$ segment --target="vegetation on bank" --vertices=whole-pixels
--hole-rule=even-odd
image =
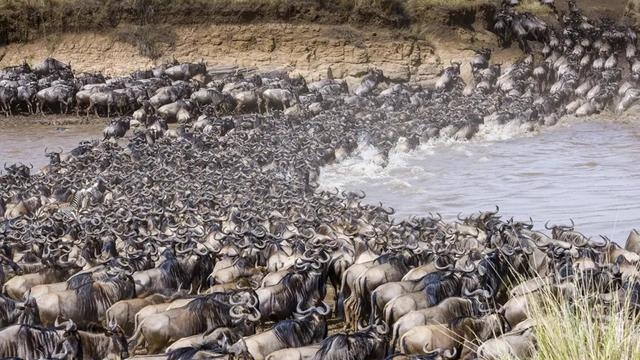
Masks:
[[[442,15],[433,10],[439,8],[450,12],[474,10],[484,6],[492,6],[497,4],[500,0],[1,0],[0,5],[0,45],[15,42],[20,42],[60,32],[99,31],[111,30],[123,24],[140,27],[158,25],[176,25],[210,23],[243,23],[263,21],[271,21],[312,22],[330,24],[351,24],[385,26],[401,28],[417,23],[431,22]],[[147,34],[149,29],[135,28],[138,32]]]
[[[614,359],[627,360],[640,359],[640,329],[637,309],[632,306],[629,298],[620,290],[611,292],[587,290],[584,283],[574,278],[555,290],[544,288],[530,295],[529,315],[533,322],[536,339],[536,349],[535,360],[565,360],[572,359],[591,360]],[[590,283],[587,288],[599,287],[597,284]]]

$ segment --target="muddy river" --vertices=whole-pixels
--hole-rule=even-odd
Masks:
[[[516,131],[492,131],[473,141],[462,143],[439,141],[410,152],[393,152],[386,167],[378,165],[377,151],[365,145],[361,146],[357,155],[338,164],[325,167],[321,173],[321,187],[351,190],[363,189],[372,203],[380,201],[395,208],[397,217],[417,216],[436,211],[450,219],[461,213],[466,214],[498,205],[505,216],[527,219],[531,216],[539,228],[549,219],[552,223],[567,223],[573,218],[578,229],[590,236],[604,234],[619,242],[623,242],[630,229],[640,227],[640,126],[594,121],[553,127],[534,135],[525,135]],[[27,125],[18,123],[0,127],[0,163],[31,162],[37,169],[49,161],[43,156],[45,148],[69,151],[82,139],[100,139],[103,124],[51,126],[43,125]]]
[[[322,187],[352,190],[364,189],[370,201],[383,203],[394,207],[399,218],[439,211],[445,218],[453,219],[460,212],[467,214],[498,205],[503,215],[523,220],[532,217],[536,226],[541,228],[548,219],[552,223],[569,223],[569,219],[574,219],[578,230],[590,236],[605,234],[620,243],[625,241],[631,228],[640,228],[640,126],[599,122],[587,122],[549,128],[539,134],[526,136],[516,133],[504,133],[465,143],[438,142],[408,153],[393,153],[386,168],[377,165],[377,151],[362,145],[358,155],[339,164],[325,167],[321,173]]]

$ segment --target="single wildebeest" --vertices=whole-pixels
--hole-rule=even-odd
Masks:
[[[205,105],[210,105],[214,108],[221,104],[224,100],[224,96],[218,89],[203,88],[191,94],[190,100],[195,103],[198,108]]]
[[[129,106],[129,98],[125,92],[118,90],[106,89],[108,90],[99,91],[92,93],[89,97],[89,106],[87,110],[87,116],[92,109],[98,117],[98,107],[106,108],[106,116],[110,118],[112,109],[115,109],[119,116],[121,115],[126,111]]]
[[[206,74],[206,64],[202,63],[191,63],[176,65],[168,68],[164,70],[164,74],[168,76],[173,80],[188,80],[194,76],[200,74]]]
[[[285,110],[297,102],[295,95],[291,91],[284,89],[268,89],[262,92],[262,96],[264,103],[265,110],[268,114],[272,109],[280,109]]]
[[[2,106],[2,110],[5,114],[6,117],[12,115],[12,105],[16,102],[18,93],[17,89],[13,87],[8,87],[0,86],[0,105]]]
[[[130,119],[127,117],[123,118],[117,119],[111,121],[109,125],[103,130],[103,141],[113,138],[115,139],[124,137],[124,136],[130,127]]]
[[[257,299],[254,292],[239,291],[233,295],[218,293],[197,297],[184,306],[146,317],[138,323],[135,331],[129,342],[134,343],[134,353],[145,346],[149,353],[158,353],[169,344],[182,338],[201,333],[221,327],[230,327],[234,325],[234,321],[243,313],[242,308],[245,307],[251,311],[246,316],[256,320],[260,318],[256,308]]]
[[[13,325],[0,330],[0,358],[8,358],[12,357],[33,360],[52,356],[63,338],[61,332],[36,326],[22,325]]]
[[[386,324],[371,326],[363,330],[347,334],[345,333],[339,333],[326,338],[321,343],[320,348],[311,360],[350,360],[381,359],[384,357],[386,345],[385,336],[388,330]]]
[[[239,356],[245,355],[249,355],[255,360],[264,360],[266,356],[278,350],[295,347],[300,347],[310,345],[319,342],[324,339],[328,331],[325,317],[330,311],[329,307],[325,304],[322,306],[305,310],[298,309],[299,318],[290,320],[283,320],[279,322],[270,330],[254,335],[243,338],[230,347],[229,351]]]
[[[135,295],[135,289],[133,281],[130,276],[123,273],[118,273],[103,281],[98,281],[88,282],[74,289],[44,295],[38,299],[38,305],[40,309],[40,317],[44,325],[50,325],[59,317],[72,320],[81,325],[93,322],[97,322],[102,319],[107,309],[116,302],[123,299],[133,298]]]
[[[60,348],[55,355],[55,359],[62,359],[66,358],[75,359],[125,359],[129,357],[127,342],[126,338],[121,328],[116,323],[109,323],[102,333],[98,333],[79,331],[73,322],[69,321],[66,325],[63,335],[64,341],[60,344]]]
[[[62,63],[62,62],[53,58],[46,58],[42,63],[34,65],[32,69],[34,73],[42,76],[51,74],[60,71],[66,70],[70,70],[70,65]]]
[[[373,70],[363,78],[360,85],[353,91],[356,96],[364,96],[372,92],[380,83],[386,81],[382,70],[376,69],[378,70]]]
[[[67,114],[73,104],[75,96],[75,89],[69,86],[63,85],[55,85],[38,91],[36,95],[37,111],[44,115],[44,106],[46,105],[50,107],[53,105],[59,106],[60,110]]]

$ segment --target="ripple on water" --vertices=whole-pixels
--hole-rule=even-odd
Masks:
[[[456,214],[461,211],[466,214],[499,205],[503,215],[526,221],[531,215],[539,228],[549,219],[552,223],[567,223],[571,217],[577,223],[577,229],[590,236],[606,235],[619,242],[624,242],[631,228],[640,228],[640,146],[638,126],[597,122],[583,122],[567,127],[558,127],[545,130],[535,136],[512,136],[523,133],[516,127],[503,129],[492,135],[485,129],[485,135],[478,140],[465,143],[456,143],[446,140],[433,141],[413,152],[399,156],[391,154],[387,168],[372,165],[370,159],[375,150],[369,149],[367,155],[360,154],[340,164],[335,164],[322,169],[320,182],[323,187],[338,187],[350,190],[363,189],[371,202],[382,202],[395,208],[397,217],[423,216],[430,212],[439,212],[449,219],[454,219]],[[366,176],[356,169],[364,165]]]

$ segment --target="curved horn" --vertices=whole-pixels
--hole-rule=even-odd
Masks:
[[[548,226],[549,222],[550,221],[547,221],[544,226],[546,228],[544,229],[551,230],[552,230],[554,226],[550,227]]]

